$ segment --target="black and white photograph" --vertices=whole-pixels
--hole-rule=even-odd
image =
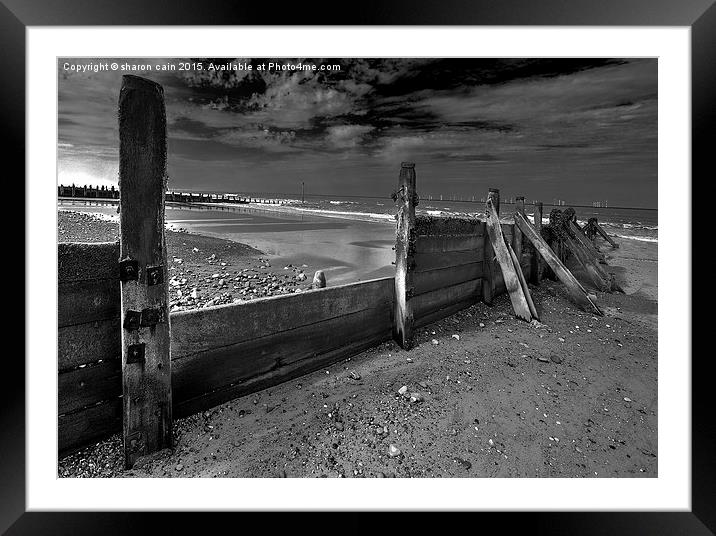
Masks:
[[[659,478],[658,403],[658,59],[651,57],[476,58],[368,57],[287,58],[57,58],[58,477],[383,478]]]

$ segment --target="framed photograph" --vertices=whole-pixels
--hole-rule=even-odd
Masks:
[[[5,1],[0,11],[6,80],[2,89],[10,155],[25,152],[26,266],[26,348],[24,365],[15,365],[3,411],[2,528],[10,533],[129,531],[140,512],[357,511],[527,512],[533,528],[585,533],[714,533],[714,466],[705,359],[691,359],[691,191],[694,175],[706,173],[707,136],[712,130],[716,10],[709,1],[664,5],[642,2],[622,4],[492,3],[368,7],[352,19],[328,10],[297,17],[291,11],[268,15],[217,1],[201,13],[183,7],[79,5]]]

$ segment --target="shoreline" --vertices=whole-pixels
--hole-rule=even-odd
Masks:
[[[206,210],[216,209],[244,211],[249,211],[258,214],[264,213],[281,215],[308,216],[338,220],[380,224],[394,224],[396,214],[352,211],[343,211],[297,206],[298,200],[279,200],[292,202],[281,204],[247,203],[243,204],[221,203],[192,203],[168,202],[167,206],[180,207],[200,207]],[[606,220],[599,222],[607,227],[610,235],[614,238],[654,243],[658,243],[658,225],[645,225],[641,226],[628,223],[616,223]],[[417,212],[428,215],[439,216],[473,217],[485,214],[480,211],[468,212],[444,210],[430,210],[419,207]],[[657,236],[633,235],[623,234],[631,230],[640,230],[657,232]],[[116,204],[116,200],[86,200],[92,203]],[[500,216],[504,223],[510,221],[510,214],[506,212]],[[543,225],[549,224],[549,219],[548,215],[542,218]],[[533,213],[527,211],[528,220],[532,221]],[[580,225],[587,224],[586,220],[578,219]],[[72,198],[67,198],[62,201],[71,202]],[[85,201],[77,201],[80,205]]]

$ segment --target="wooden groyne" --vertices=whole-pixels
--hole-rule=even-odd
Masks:
[[[527,221],[522,201],[509,222],[499,219],[499,189],[490,189],[483,218],[432,217],[415,213],[419,202],[415,164],[401,163],[397,190],[393,196],[397,206],[395,276],[328,288],[318,272],[311,291],[168,314],[166,301],[167,255],[163,234],[164,207],[169,198],[163,186],[166,165],[164,115],[159,88],[134,77],[125,78],[128,90],[120,94],[120,125],[121,243],[58,244],[58,431],[60,456],[122,431],[126,464],[129,468],[141,456],[171,445],[172,418],[187,416],[335,363],[392,338],[405,348],[412,347],[414,330],[482,301],[492,304],[496,296],[508,292],[517,317],[527,320],[538,319],[540,304],[532,301],[528,281],[536,285],[549,272],[564,283],[574,303],[593,314],[602,314],[592,298],[563,263],[571,255],[583,264],[599,264],[592,239],[555,217],[555,223],[543,227],[541,204],[535,206],[535,225]],[[137,151],[138,139],[144,149]]]

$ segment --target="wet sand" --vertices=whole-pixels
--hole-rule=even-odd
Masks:
[[[176,229],[185,229],[189,232],[245,244],[258,250],[275,266],[298,265],[306,264],[314,270],[324,270],[328,284],[335,285],[390,276],[393,272],[395,234],[394,223],[389,220],[371,221],[321,216],[285,207],[198,205],[167,204],[166,217],[168,227]],[[102,206],[86,206],[83,201],[64,205],[63,209],[99,214],[116,220],[116,204],[107,203]]]

